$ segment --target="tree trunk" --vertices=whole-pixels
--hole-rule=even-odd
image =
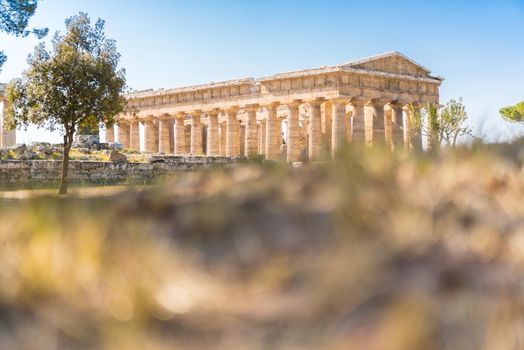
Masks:
[[[454,135],[453,140],[453,144],[452,142],[453,147],[456,147],[456,144],[459,134],[457,131]]]
[[[61,181],[59,191],[59,195],[67,195],[68,189],[68,179],[69,159],[69,155],[72,144],[72,137],[67,130],[64,136],[63,156],[62,163]]]

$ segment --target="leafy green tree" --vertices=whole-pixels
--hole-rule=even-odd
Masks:
[[[466,125],[468,116],[464,105],[462,99],[457,100],[450,100],[443,109],[439,109],[437,105],[429,103],[422,107],[410,104],[410,113],[411,117],[409,122],[409,126],[412,131],[417,131],[423,136],[431,138],[432,147],[438,148],[443,145],[451,146],[455,146],[459,137],[464,136],[472,136],[472,130]]]
[[[37,29],[27,30],[28,23],[29,19],[33,16],[37,8],[38,0],[0,0],[0,31],[6,32],[6,33],[24,37],[34,33],[38,38],[42,38],[43,36],[47,35],[48,31],[47,29]],[[4,53],[0,50],[0,71],[7,58]]]
[[[523,101],[514,106],[502,108],[500,111],[501,116],[506,120],[512,122],[516,122],[520,123],[524,122],[524,101]]]
[[[61,181],[59,194],[67,194],[69,155],[76,131],[80,128],[96,128],[102,123],[113,124],[115,116],[125,109],[125,100],[122,96],[126,83],[124,70],[118,68],[120,57],[114,40],[106,39],[104,32],[104,21],[99,19],[93,26],[88,15],[82,12],[78,15],[68,18],[65,22],[67,31],[64,35],[56,33],[52,43],[53,47],[52,51],[47,51],[43,43],[37,46],[34,52],[28,59],[29,69],[23,73],[23,78],[11,81],[6,90],[10,106],[7,110],[7,122],[10,127],[26,127],[31,123],[52,131],[58,128],[63,132],[63,156]]]

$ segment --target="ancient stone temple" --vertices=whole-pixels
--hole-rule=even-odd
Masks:
[[[238,156],[253,157],[259,155],[271,160],[284,159],[291,162],[307,159],[319,159],[327,155],[334,155],[347,144],[362,143],[369,145],[382,143],[391,148],[418,149],[422,147],[421,134],[409,129],[409,104],[439,103],[439,88],[444,78],[433,76],[429,70],[397,52],[393,52],[343,64],[278,74],[257,79],[250,78],[165,90],[151,90],[126,94],[130,111],[118,118],[117,126],[106,128],[106,141],[111,142],[117,140],[127,148],[153,153],[207,155]],[[141,122],[143,132],[138,131]]]
[[[5,98],[5,85],[0,83],[0,148],[12,146],[16,144],[16,130],[6,130],[4,126],[5,109],[7,102]]]

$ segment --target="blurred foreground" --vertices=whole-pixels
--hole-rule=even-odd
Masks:
[[[349,152],[342,161],[291,169],[283,165],[244,164],[234,168],[183,174],[157,187],[96,197],[13,199],[0,201],[0,349],[228,349],[364,349],[375,350],[426,349],[517,349],[524,346],[524,174],[521,169],[520,146],[516,144],[504,149],[489,146],[446,152],[438,157],[416,157],[394,156],[387,152]]]

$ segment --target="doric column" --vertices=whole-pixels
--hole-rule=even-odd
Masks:
[[[222,122],[219,126],[220,140],[220,155],[222,156],[226,156],[227,140],[227,124],[226,122]]]
[[[383,145],[385,142],[385,102],[378,102],[375,104],[376,108],[376,118],[374,119],[373,130],[373,141],[376,145],[379,143]]]
[[[365,141],[365,113],[364,102],[360,101],[351,101],[350,109],[352,110],[352,143],[358,143],[363,144]]]
[[[245,141],[245,155],[247,158],[251,158],[255,157],[258,153],[257,140],[257,126],[256,113],[259,107],[258,105],[251,105],[246,107],[246,118]]]
[[[393,138],[393,114],[394,114],[392,105],[389,103],[385,105],[384,116],[384,124],[385,142],[386,148],[388,148],[392,150],[394,149]]]
[[[322,152],[322,128],[321,111],[321,107],[322,101],[309,101],[310,109],[309,134],[309,156],[310,160],[317,160],[321,158]]]
[[[129,128],[127,122],[123,121],[119,121],[118,124],[118,142],[122,144],[124,149],[128,149],[130,145],[129,144]]]
[[[403,143],[404,123],[403,110],[401,106],[394,104],[396,105],[392,105],[392,114],[391,118],[392,122],[392,150],[401,149]]]
[[[126,147],[124,146],[125,134],[125,121],[121,120],[118,120],[116,126],[117,124],[116,137],[116,142],[122,144],[122,147]]]
[[[185,127],[184,123],[185,119],[185,114],[181,113],[177,113],[175,117],[175,154],[178,155],[182,155],[186,153],[186,142]]]
[[[245,149],[246,129],[245,125],[240,120],[239,123],[239,152],[240,156],[244,157],[246,156]]]
[[[366,145],[371,146],[375,143],[379,142],[383,142],[385,140],[384,133],[384,105],[380,103],[375,103],[370,101],[365,104],[365,135]]]
[[[106,143],[114,143],[115,134],[114,125],[108,126],[110,125],[106,125],[106,129],[105,134]]]
[[[266,149],[266,132],[267,128],[266,127],[266,121],[265,119],[260,121],[259,130],[259,155],[265,155]]]
[[[345,123],[345,132],[346,130],[345,140],[347,144],[351,144],[353,139],[353,128],[352,121],[354,113],[354,109],[353,109],[352,105],[346,105],[345,110],[346,110]]]
[[[323,140],[324,148],[327,152],[330,152],[332,143],[332,113],[333,109],[331,101],[326,101],[321,107],[322,129]]]
[[[131,149],[136,151],[140,151],[140,140],[139,123],[138,119],[135,118],[130,121],[130,147]]]
[[[149,153],[157,153],[158,151],[157,132],[157,128],[154,119],[150,116],[145,122],[145,151]]]
[[[300,159],[303,160],[306,156],[309,160],[309,118],[307,119],[303,119],[299,121],[300,127]],[[303,154],[305,150],[306,154]]]
[[[191,154],[191,128],[192,130],[191,124],[187,124],[189,125],[185,125],[185,154]]]
[[[300,144],[300,137],[299,114],[299,108],[302,101],[295,101],[288,104],[289,112],[287,119],[287,162],[295,162],[300,161],[300,155],[301,151]]]
[[[173,127],[172,122],[169,115],[163,115],[159,120],[159,153],[170,154],[172,153],[172,140],[171,140],[173,132],[172,131]]]
[[[232,108],[226,111],[226,126],[227,130],[226,147],[226,156],[231,157],[236,157],[240,156],[239,131],[239,122],[237,118],[238,108]]]
[[[281,140],[281,125],[277,115],[278,103],[273,103],[264,107],[267,109],[266,130],[266,140],[265,145],[266,149],[265,151],[266,159],[271,160],[279,160],[279,151]]]
[[[154,125],[155,125],[154,129],[155,133],[154,132],[155,137],[155,141],[156,153],[158,153],[159,147],[159,141],[160,137],[159,132],[159,120],[158,118],[154,118]]]
[[[220,143],[219,136],[218,117],[218,113],[217,109],[212,111],[208,112],[208,116],[207,139],[207,156],[216,156],[220,154]]]
[[[345,128],[345,123],[346,111],[345,107],[346,101],[344,100],[331,100],[332,106],[332,136],[332,140],[331,153],[333,158],[341,151],[345,144],[345,139],[346,135]]]
[[[191,149],[190,154],[199,156],[203,154],[202,144],[202,130],[201,117],[202,111],[194,111],[191,115]]]
[[[410,142],[411,136],[411,131],[410,120],[411,116],[409,106],[403,106],[403,111],[405,114],[404,131],[403,135],[404,143],[404,149],[407,153],[411,151],[411,140]]]

